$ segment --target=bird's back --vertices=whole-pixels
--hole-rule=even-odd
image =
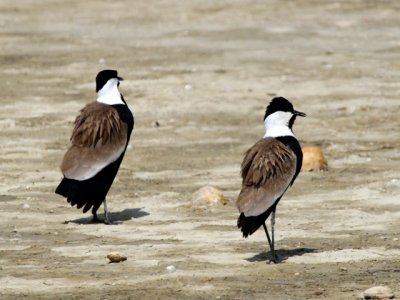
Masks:
[[[296,172],[296,156],[291,148],[274,138],[269,137],[260,140],[246,152],[242,164],[241,172],[242,178],[242,188],[237,200],[237,205],[240,212],[247,216],[257,216],[262,214],[278,200],[286,190],[290,184]]]

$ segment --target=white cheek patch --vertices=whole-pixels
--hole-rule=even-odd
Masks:
[[[265,137],[272,137],[287,136],[291,136],[295,137],[292,131],[289,127],[289,121],[293,116],[294,115],[290,112],[277,111],[266,118],[264,123],[266,128],[266,132],[264,136]]]
[[[108,80],[106,84],[97,92],[97,102],[103,103],[108,105],[125,104],[122,100],[121,94],[120,93],[118,89],[118,84],[119,80],[115,78],[111,78],[113,79]]]

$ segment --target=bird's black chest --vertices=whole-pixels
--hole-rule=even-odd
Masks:
[[[282,136],[280,137],[276,137],[277,141],[278,140],[287,146],[293,151],[296,156],[297,160],[296,161],[296,172],[292,182],[292,184],[300,171],[302,166],[303,155],[302,150],[300,144],[296,138],[292,136]]]
[[[134,127],[134,118],[132,113],[128,107],[127,105],[119,104],[115,105],[112,105],[117,111],[121,120],[128,125],[128,140]]]

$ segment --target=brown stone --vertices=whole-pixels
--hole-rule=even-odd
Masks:
[[[107,257],[109,259],[110,263],[117,263],[127,260],[127,257],[117,252],[112,252],[108,254]]]
[[[303,158],[302,171],[324,171],[328,170],[328,164],[323,154],[321,149],[318,147],[304,147],[303,149],[302,147],[303,154]]]

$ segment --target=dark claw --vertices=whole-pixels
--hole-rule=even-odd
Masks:
[[[114,223],[108,219],[105,219],[104,222],[104,224],[109,225],[113,225],[116,223]]]

